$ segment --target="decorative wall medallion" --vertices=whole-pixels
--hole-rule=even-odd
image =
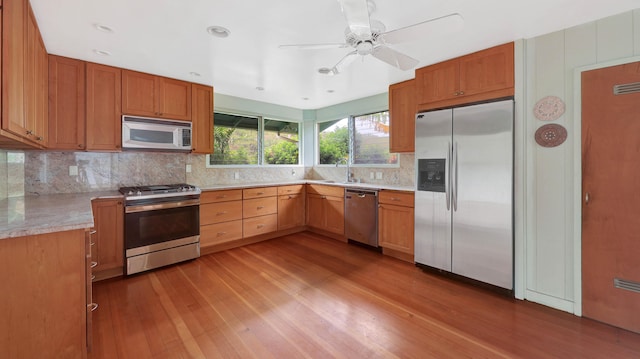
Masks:
[[[542,126],[536,131],[535,135],[535,139],[538,144],[543,147],[555,147],[561,144],[565,141],[567,137],[567,133],[566,129],[562,126],[557,124],[547,124]]]
[[[544,121],[552,121],[558,119],[565,111],[565,104],[559,97],[555,96],[548,96],[541,99],[535,104],[534,109],[534,116],[538,119]]]

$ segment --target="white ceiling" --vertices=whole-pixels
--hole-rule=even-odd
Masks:
[[[320,75],[316,69],[335,65],[351,49],[299,50],[278,48],[283,44],[320,43],[344,43],[344,30],[347,25],[338,0],[31,0],[48,53],[56,54],[211,85],[219,93],[303,109],[314,109],[385,92],[388,85],[414,77],[413,70],[401,71],[369,56],[355,62],[344,73],[334,76]],[[464,30],[453,33],[440,29],[433,33],[426,33],[423,40],[397,45],[393,48],[420,60],[419,67],[517,39],[529,38],[616,14],[639,7],[640,0],[375,0],[377,9],[372,18],[382,21],[389,31],[448,14],[459,13],[464,19]],[[224,39],[211,36],[205,30],[212,25],[223,26],[231,31],[231,35]],[[114,33],[106,33],[96,30],[95,23],[112,27]],[[109,51],[111,56],[97,55],[94,50]]]

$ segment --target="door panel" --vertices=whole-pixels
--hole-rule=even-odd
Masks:
[[[447,206],[447,193],[416,190],[415,195],[415,262],[449,271],[451,270],[451,213]],[[445,173],[449,174],[449,149],[451,144],[452,122],[452,109],[425,113],[422,117],[416,117],[416,141],[415,145],[416,169],[418,169],[418,159],[445,159]],[[448,190],[450,187],[449,178],[444,178]]]
[[[454,153],[452,163],[452,186],[453,218],[452,241],[453,255],[452,272],[508,289],[513,288],[513,235],[512,222],[513,134],[513,102],[510,100],[454,109],[453,132]]]
[[[582,214],[582,291],[583,315],[604,322],[640,333],[640,293],[615,287],[614,280],[619,279],[636,284],[640,290],[640,241],[638,237],[640,226],[638,215],[640,211],[640,193],[638,187],[640,148],[638,137],[640,133],[640,92],[615,95],[613,89],[615,85],[640,82],[640,62],[584,72],[582,76],[582,184],[583,193]],[[588,192],[590,200],[585,199]]]

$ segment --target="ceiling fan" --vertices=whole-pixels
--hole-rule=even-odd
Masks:
[[[341,48],[354,48],[331,68],[323,67],[318,70],[321,74],[334,75],[341,73],[359,56],[371,55],[379,60],[402,70],[413,69],[420,61],[386,46],[405,42],[417,40],[427,35],[433,34],[434,30],[439,31],[443,28],[447,30],[456,30],[462,27],[463,20],[460,14],[455,13],[431,19],[405,27],[387,32],[384,24],[377,20],[371,19],[370,15],[377,9],[373,0],[338,0],[342,7],[342,11],[349,25],[345,30],[345,43],[280,45],[279,48],[314,49]]]

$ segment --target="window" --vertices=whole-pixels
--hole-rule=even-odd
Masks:
[[[389,153],[389,111],[384,111],[371,114],[355,116],[338,120],[317,123],[318,143],[318,164],[326,164],[347,163],[358,165],[394,165],[398,163],[398,154]]]
[[[299,164],[300,152],[299,148],[300,144],[299,137],[299,123],[276,120],[266,119],[264,121],[264,163],[274,165],[284,164],[291,165],[295,165]]]
[[[349,146],[349,118],[325,122],[321,122],[317,123],[318,141],[319,146],[318,151],[319,155],[318,162],[320,164],[329,164],[344,163],[348,160]]]
[[[300,123],[279,120],[267,119],[260,117],[227,114],[215,112],[214,117],[214,153],[208,157],[208,165],[257,165],[262,164],[285,165],[298,165],[300,161]]]
[[[352,163],[367,165],[374,164],[378,165],[387,164],[397,164],[398,160],[398,156],[389,152],[389,112],[385,111],[371,114],[353,117],[353,154]]]

